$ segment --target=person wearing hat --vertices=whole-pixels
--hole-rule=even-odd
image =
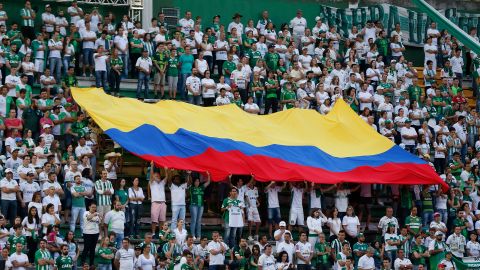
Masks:
[[[392,120],[388,119],[384,121],[385,125],[385,126],[380,128],[380,133],[384,136],[391,140],[391,141],[395,142],[395,136],[397,136],[397,132],[394,127],[393,124]]]
[[[456,268],[452,260],[454,253],[453,255],[451,251],[447,251],[445,254],[445,258],[442,260],[438,266],[439,269],[452,270],[459,269],[457,268]]]
[[[372,254],[373,256],[373,251],[371,255],[369,251],[369,245],[365,242],[365,238],[364,234],[361,232],[356,235],[358,242],[353,245],[352,250],[353,248],[353,254],[355,263],[355,268],[357,268],[360,266],[359,263],[362,257],[366,255],[368,256],[370,254],[368,258],[372,258],[373,261],[373,259]],[[364,267],[361,269],[370,269]],[[367,260],[370,261],[370,259]]]
[[[235,13],[232,18],[233,21],[229,23],[227,30],[228,33],[231,33],[233,28],[235,28],[237,31],[238,36],[241,37],[244,33],[244,27],[240,20],[243,16],[241,14],[237,13]]]
[[[17,197],[16,195],[20,188],[17,182],[13,178],[13,169],[8,167],[5,171],[5,177],[0,181],[1,197],[1,212],[9,222],[12,226],[14,223],[14,221],[17,214]]]
[[[434,235],[435,235],[435,240],[434,240],[429,243],[428,250],[430,254],[430,270],[436,270],[436,266],[445,258],[445,254],[447,250],[447,246],[443,240],[444,236],[444,233],[440,231],[436,231]]]
[[[406,121],[405,119],[405,126],[401,129],[400,133],[402,140],[402,142],[405,146],[405,150],[413,154],[415,150],[416,140],[418,136],[417,132],[416,131],[411,125],[412,122],[411,119],[407,119]]]
[[[188,10],[185,13],[184,17],[179,20],[177,24],[181,26],[181,31],[184,35],[188,35],[190,31],[194,29],[194,21],[192,18],[192,12]]]

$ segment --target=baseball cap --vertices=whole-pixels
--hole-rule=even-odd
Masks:
[[[22,140],[22,138],[20,137],[16,137],[15,140],[15,142],[21,142]]]
[[[13,170],[9,168],[8,167],[5,171],[5,173],[13,173]]]
[[[33,172],[29,172],[25,175],[30,176],[34,176],[34,173]]]
[[[443,232],[439,231],[437,231],[436,233],[435,231],[435,236],[443,236],[444,235]]]
[[[435,212],[433,216],[435,217],[440,216],[442,215],[438,212]]]
[[[407,119],[406,118],[405,123],[411,123],[413,121],[411,119]]]
[[[283,227],[281,226],[286,227],[286,222],[285,221],[281,221],[279,224],[280,227]]]
[[[322,19],[320,16],[316,16],[315,19],[315,21],[318,21]]]
[[[52,126],[48,124],[44,124],[43,127],[43,129],[48,128],[50,128]]]
[[[364,234],[360,232],[359,234],[358,232],[357,238],[364,237]]]

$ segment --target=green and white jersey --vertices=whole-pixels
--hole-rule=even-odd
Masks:
[[[72,207],[85,207],[85,197],[81,196],[80,197],[76,197],[72,196]],[[85,186],[81,185],[76,185],[76,184],[71,187],[71,192],[77,192],[75,193],[85,192],[86,190]]]
[[[411,230],[415,232],[415,234],[418,234],[420,231],[422,224],[421,218],[417,216],[413,217],[414,216],[408,216],[405,221],[405,225],[409,226]]]
[[[68,270],[73,269],[73,261],[72,257],[68,256],[59,256],[55,261],[55,266],[57,270]]]
[[[157,251],[157,247],[155,243],[151,242],[149,243],[151,244],[149,244],[151,248],[150,253],[151,254],[155,256]],[[147,244],[148,243],[142,242],[139,246],[143,249]]]
[[[95,187],[97,198],[97,202],[98,206],[112,205],[111,204],[111,197],[114,192],[113,186],[112,184],[109,180],[103,181],[98,179],[95,183]],[[104,195],[104,192],[108,190],[111,191],[111,195]]]
[[[21,17],[25,16],[30,17],[35,14],[33,10],[24,8],[22,10],[21,8],[20,15]],[[34,19],[30,19],[32,18],[28,19],[24,19],[22,20],[22,24],[23,26],[34,27]]]
[[[38,261],[44,259],[51,260],[52,258],[49,251],[45,249],[46,250],[42,250],[40,249],[36,251],[35,254],[34,262],[36,266],[36,270],[50,270],[54,268],[49,265],[42,265],[44,266],[39,265]]]

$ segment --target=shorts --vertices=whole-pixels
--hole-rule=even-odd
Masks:
[[[161,74],[158,72],[156,72],[154,76],[154,84],[157,85],[164,85],[165,83],[165,73]]]
[[[112,205],[102,205],[104,206],[97,205],[97,211],[100,216],[102,221],[103,221],[106,214],[108,212],[112,209],[111,206]]]
[[[291,225],[295,225],[304,226],[304,216],[303,209],[301,208],[291,208],[290,211],[289,220],[289,224]]]
[[[248,215],[247,216],[247,220],[253,222],[257,222],[257,223],[261,222],[261,221],[257,206],[253,208],[248,208],[247,211]]]
[[[152,223],[166,222],[166,213],[167,207],[165,202],[152,202],[151,207],[151,219]]]
[[[35,59],[34,63],[34,67],[36,72],[43,73],[45,68],[45,63],[44,59]]]
[[[273,223],[277,224],[281,221],[281,217],[280,208],[278,207],[276,208],[268,208],[268,220],[271,224]]]
[[[83,48],[82,52],[83,54],[83,63],[84,65],[93,66],[94,64],[93,55],[94,53],[94,49],[87,48]]]

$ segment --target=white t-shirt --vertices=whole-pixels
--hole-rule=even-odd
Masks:
[[[104,223],[108,225],[109,231],[112,231],[116,233],[123,233],[124,231],[124,225],[126,220],[125,217],[125,212],[123,211],[118,211],[112,210],[106,213]]]
[[[294,17],[290,22],[290,28],[292,28],[293,35],[299,36],[303,36],[305,32],[305,28],[307,27],[307,22],[305,18],[301,17],[302,18]]]
[[[106,159],[104,162],[104,166],[105,170],[107,170],[107,179],[117,179],[116,169],[115,166],[112,166],[112,162],[110,160]],[[106,169],[110,167],[111,165],[111,167],[110,171],[109,171]]]
[[[124,249],[122,248],[118,250],[115,255],[115,259],[118,259],[119,261],[120,266],[120,270],[131,270],[133,267],[133,260],[135,255],[133,249]]]
[[[411,136],[413,135],[417,135],[417,133],[413,127],[407,128],[408,127],[403,127],[401,130],[402,139],[402,143],[406,145],[415,145],[416,140],[414,139],[406,139],[402,136],[405,135],[409,135]]]
[[[276,253],[278,254],[283,251],[287,252],[287,253],[289,257],[289,261],[292,261],[294,257],[295,251],[295,244],[291,243],[293,242],[287,243],[284,241],[277,244],[276,245]]]
[[[210,253],[209,258],[210,260],[209,265],[223,265],[224,263],[225,258],[225,254],[219,252],[218,254],[214,255]],[[224,243],[218,242],[210,241],[207,246],[207,250],[210,252],[213,250],[218,251],[221,249],[221,245],[224,245]]]
[[[466,246],[467,250],[469,250],[469,251],[473,257],[479,257],[480,255],[480,243],[478,241],[474,243],[475,242],[469,241],[468,242]]]
[[[151,201],[154,202],[164,202],[166,201],[165,196],[165,181],[163,180],[158,181],[152,180],[148,183],[150,184],[151,197]]]
[[[25,181],[20,184],[20,191],[22,191],[23,196],[23,200],[27,203],[32,201],[33,195],[35,192],[40,191],[40,187],[38,183],[36,182],[29,183]]]
[[[405,266],[412,265],[411,261],[407,258],[402,259],[398,258],[396,258],[396,260],[394,262],[394,269],[396,270],[400,270],[401,265],[402,266]]]
[[[96,38],[96,36],[95,32],[91,31],[83,30],[84,31],[80,31],[80,36],[82,39],[89,38]],[[83,48],[86,49],[94,49],[94,41],[83,41]]]
[[[356,236],[358,233],[358,227],[356,226],[361,225],[357,216],[350,217],[348,216],[344,216],[342,220],[342,225],[346,226],[345,227],[345,230],[348,234],[352,236]]]
[[[305,241],[307,242],[303,243],[299,241],[299,242],[296,243],[295,248],[296,253],[298,252],[304,257],[297,257],[297,264],[308,264],[302,259],[304,258],[308,258],[313,252],[313,248],[310,243],[311,242]]]
[[[263,254],[259,257],[258,264],[260,266],[262,266],[262,270],[276,270],[275,266],[276,264],[276,260],[274,256],[273,255],[269,255]]]
[[[61,58],[61,50],[59,49],[50,49],[49,52],[49,57],[52,58]],[[49,49],[51,45],[52,46],[56,47],[58,46],[62,46],[63,44],[61,40],[55,41],[52,39],[51,38],[48,42]]]
[[[350,195],[350,191],[349,189],[345,189],[343,190],[339,190],[336,192],[335,199],[335,205],[339,212],[346,212],[346,210],[348,206],[348,195]]]
[[[199,77],[193,76],[189,76],[186,81],[186,85],[187,87],[190,86],[192,92],[188,91],[188,95],[193,95],[193,93],[200,94],[201,92],[201,86],[202,84]]]
[[[108,56],[104,55],[97,56],[99,55],[98,53],[94,53],[94,61],[95,71],[105,71],[107,70],[107,66],[106,61],[107,63]]]
[[[278,208],[279,206],[278,194],[282,189],[282,187],[280,187],[274,184],[274,185],[266,190],[267,196],[268,208]]]
[[[54,209],[55,213],[58,213],[59,211],[59,207],[61,204],[61,202],[58,196],[45,196],[42,201],[43,206],[45,207],[50,203],[54,205]]]
[[[151,254],[149,254],[149,258],[146,258],[144,254],[141,254],[138,258],[137,262],[136,263],[136,267],[140,268],[143,270],[153,270],[155,266],[155,257]]]
[[[9,188],[13,188],[19,185],[18,184],[15,180],[12,179],[8,180],[5,178],[3,178],[0,182],[0,188],[3,189],[4,187]],[[2,191],[1,192],[1,199],[3,200],[16,201],[16,192],[6,193]]]
[[[375,264],[374,259],[373,257],[369,257],[366,255],[364,255],[359,259],[358,264],[358,268],[367,269],[375,269]]]
[[[184,206],[185,204],[185,198],[187,186],[187,183],[180,184],[179,186],[176,185],[172,183],[170,187],[171,193],[171,205],[174,206]]]
[[[292,197],[291,208],[302,209],[303,209],[303,194],[304,190],[305,189],[301,188],[292,187]]]
[[[28,256],[26,254],[22,253],[18,254],[16,252],[11,255],[10,254],[9,261],[11,262],[16,261],[18,263],[24,263],[28,262]],[[24,270],[27,268],[25,267],[13,267],[14,270]]]

